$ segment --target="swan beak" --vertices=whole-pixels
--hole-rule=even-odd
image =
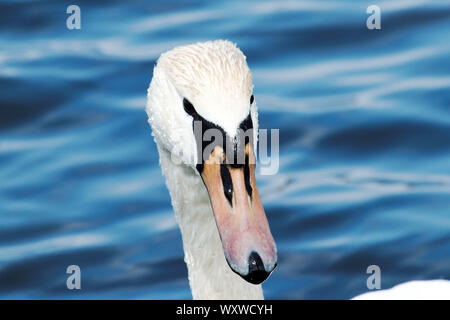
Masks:
[[[277,265],[277,251],[257,189],[255,179],[255,159],[253,151],[249,143],[245,146],[246,164],[238,166],[226,164],[224,153],[221,147],[216,146],[209,158],[204,164],[200,173],[208,191],[226,260],[233,271],[249,282],[255,284],[260,284],[267,278]]]

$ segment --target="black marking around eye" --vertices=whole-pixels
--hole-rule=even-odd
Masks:
[[[193,120],[192,124],[197,146],[197,156],[198,162],[196,166],[197,170],[200,174],[202,173],[204,168],[203,162],[203,152],[207,146],[213,146],[210,150],[214,150],[215,145],[220,146],[226,153],[226,144],[224,140],[221,145],[220,141],[216,141],[214,136],[211,137],[215,139],[212,141],[207,141],[203,139],[207,130],[211,129],[215,129],[220,131],[222,136],[226,139],[230,139],[223,129],[219,126],[205,119],[197,113],[192,114]],[[195,122],[197,121],[201,122],[201,132],[195,132]]]
[[[253,124],[251,116],[251,113],[249,113],[247,117],[241,123],[239,127],[241,129],[244,131],[248,130],[253,128]]]
[[[201,174],[204,170],[203,159],[203,152],[207,146],[210,146],[215,144],[223,149],[225,155],[227,156],[227,144],[233,147],[233,159],[228,159],[225,161],[229,165],[235,168],[241,168],[245,165],[238,160],[238,156],[240,153],[244,154],[246,144],[249,143],[249,137],[245,135],[244,141],[232,140],[221,127],[205,119],[197,113],[193,105],[184,97],[183,102],[184,109],[193,119],[193,124],[192,124],[197,146],[197,156],[198,162],[196,166],[198,172]],[[221,132],[223,139],[222,144],[218,141],[206,141],[203,139],[205,132],[210,129],[215,129]],[[250,111],[248,115],[241,123],[239,127],[244,133],[253,128],[253,124]],[[201,121],[201,132],[195,132],[195,121]],[[210,149],[214,151],[214,147]]]
[[[185,98],[183,100],[183,104],[185,112],[192,116],[194,115],[198,115],[193,105]]]
[[[253,104],[254,100],[254,95],[251,95],[250,100],[250,104]]]

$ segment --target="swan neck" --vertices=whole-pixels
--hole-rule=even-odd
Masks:
[[[160,157],[160,163],[171,197],[175,215],[181,231],[184,251],[184,257],[188,270],[190,288],[194,299],[263,299],[261,285],[254,285],[247,282],[231,271],[225,259],[220,238],[218,233],[207,191],[201,179],[192,168],[182,164],[178,164],[172,161],[169,152],[158,145]]]

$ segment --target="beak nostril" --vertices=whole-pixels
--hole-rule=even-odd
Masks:
[[[257,253],[253,251],[250,255],[249,258],[249,272],[260,271],[265,271],[264,266],[264,265],[261,258],[258,253]]]

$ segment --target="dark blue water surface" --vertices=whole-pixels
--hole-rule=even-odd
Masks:
[[[393,0],[377,1],[146,1],[75,1],[81,8],[82,30],[66,29],[66,9],[73,1],[8,1],[0,2],[0,298],[101,298],[126,299],[191,298],[184,261],[181,238],[158,162],[158,156],[145,113],[146,93],[158,55],[176,45],[221,38],[232,40],[245,52],[254,77],[255,95],[260,111],[260,127],[280,129],[280,169],[276,176],[258,176],[260,193],[279,251],[279,267],[264,285],[266,299],[348,298],[366,291],[366,268],[373,263],[381,267],[383,289],[413,279],[450,278],[450,6],[448,1]],[[79,264],[82,274],[82,290],[66,289],[66,266]],[[381,30],[366,29],[367,7],[374,3],[381,7]]]

